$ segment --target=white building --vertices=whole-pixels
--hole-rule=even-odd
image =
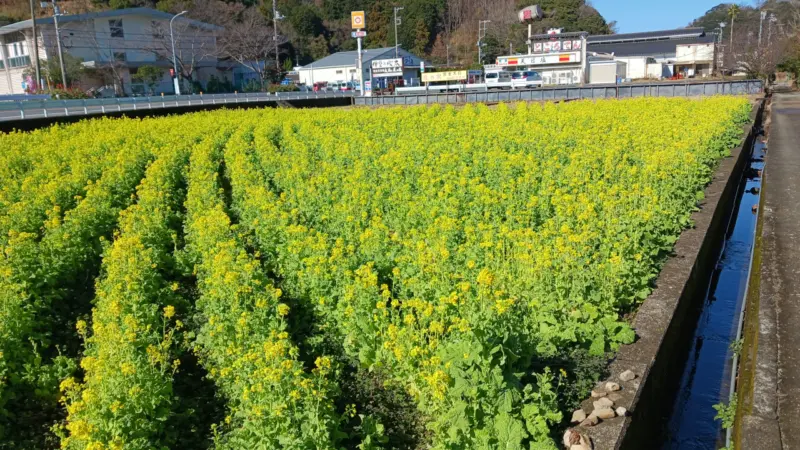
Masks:
[[[312,86],[316,83],[354,82],[359,83],[358,66],[358,51],[343,51],[327,56],[308,65],[295,68],[299,75],[299,83],[308,86]],[[371,78],[371,63],[375,60],[395,59],[395,47],[362,50],[362,80],[367,81],[372,80],[372,86],[379,87],[386,83],[387,78]],[[403,81],[406,86],[416,86],[420,84],[420,74],[421,64],[425,61],[403,49],[399,49],[398,56],[403,59]]]
[[[104,86],[128,95],[144,93],[150,89],[132,77],[144,64],[163,68],[163,77],[155,87],[155,93],[173,93],[174,89],[169,73],[173,63],[168,23],[174,15],[147,8],[132,8],[83,14],[58,16],[58,21],[63,53],[82,59],[85,67],[95,70],[81,80],[68,80],[69,85],[85,90]],[[208,81],[211,76],[224,77],[227,63],[220,63],[216,56],[216,33],[221,27],[180,17],[173,22],[176,49],[175,54],[184,73],[191,72],[192,78],[202,84]],[[23,94],[25,87],[35,83],[32,61],[33,36],[31,19],[0,27],[0,94]],[[44,61],[58,58],[54,17],[36,19],[39,42],[39,58]],[[61,80],[42,80],[42,85],[61,84]]]
[[[701,28],[687,28],[683,29],[609,35],[589,36],[587,49],[590,53],[607,54],[614,54],[615,58],[627,64],[627,79],[660,78],[668,78],[677,73],[700,77],[710,75],[713,71],[714,48],[717,37],[715,34],[708,34]]]

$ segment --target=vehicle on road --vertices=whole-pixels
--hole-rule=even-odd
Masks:
[[[512,88],[537,88],[542,87],[543,83],[542,75],[535,71],[528,70],[524,71],[512,72]]]

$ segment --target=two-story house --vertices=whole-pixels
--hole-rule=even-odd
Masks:
[[[146,93],[151,88],[136,80],[135,75],[140,67],[147,65],[163,68],[163,76],[154,87],[156,93],[173,93],[174,89],[169,72],[173,65],[173,55],[169,24],[174,15],[149,8],[132,8],[82,14],[58,16],[58,25],[63,53],[79,59],[86,69],[79,80],[68,80],[69,85],[86,90],[94,88],[129,95]],[[182,16],[173,20],[174,52],[179,72],[184,79],[205,83],[212,75],[221,78],[228,76],[227,65],[217,59],[216,37],[221,28],[214,25],[189,19]],[[36,82],[32,65],[33,31],[31,19],[0,27],[0,94],[19,94]],[[53,17],[36,19],[40,60],[58,61],[55,21]],[[60,79],[44,79],[38,85],[46,88],[49,84],[62,84]]]

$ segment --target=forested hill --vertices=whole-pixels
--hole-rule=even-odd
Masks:
[[[477,20],[490,20],[485,41],[487,59],[513,48],[517,50],[525,47],[526,29],[517,22],[517,10],[538,2],[526,0],[277,0],[277,9],[282,18],[279,22],[279,33],[286,38],[283,58],[289,58],[294,63],[305,63],[337,51],[354,49],[356,44],[350,35],[350,11],[363,10],[367,13],[367,48],[374,48],[394,45],[393,9],[396,5],[404,8],[399,14],[398,38],[402,47],[427,56],[437,62],[444,62],[449,51],[452,63],[469,64],[476,60]],[[73,0],[60,2],[68,13],[135,7],[151,7],[170,12],[189,10],[192,17],[226,26],[237,22],[246,11],[256,9],[263,15],[265,27],[271,27],[272,4],[270,0],[126,0]],[[566,31],[584,30],[594,34],[605,34],[613,31],[613,25],[584,0],[539,0],[538,4],[545,10],[546,18],[536,24],[536,32],[543,32],[552,27],[562,28]],[[0,5],[0,20],[4,15],[10,20],[25,19],[28,13],[27,2],[14,0],[11,5]]]

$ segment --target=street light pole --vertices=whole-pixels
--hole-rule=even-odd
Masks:
[[[32,25],[33,41],[33,54],[35,70],[36,78],[35,83],[36,87],[40,90],[41,77],[40,64],[38,50],[38,36],[36,24],[36,18],[34,6],[34,1],[30,0],[30,5]]]
[[[486,30],[486,24],[492,21],[488,20],[479,20],[478,43],[477,41],[478,53],[478,65],[482,64],[482,40],[485,36]]]
[[[398,30],[399,20],[397,16],[397,12],[404,9],[404,7],[397,7],[397,6],[393,8],[394,13],[394,17],[395,51],[395,58],[399,58],[399,53]]]
[[[447,67],[451,66],[450,65],[450,55],[449,57],[450,44],[447,44],[446,47],[446,59]]]
[[[273,40],[274,40],[276,56],[275,55],[276,66],[276,70],[279,75],[281,71],[279,59],[279,48],[277,27],[278,15],[276,0],[272,0],[273,16]]]
[[[175,76],[174,81],[175,95],[181,95],[180,91],[179,74],[175,49],[174,37],[173,28],[173,21],[178,17],[187,13],[185,10],[177,14],[172,17],[169,23],[171,42],[173,61],[173,68]]]
[[[67,87],[67,78],[65,68],[61,43],[60,32],[58,22],[58,16],[61,15],[59,8],[55,1],[52,1],[48,4],[53,7],[54,11],[54,23],[56,35],[57,50],[59,57],[60,63],[60,67],[62,74],[62,80],[63,88],[66,89]],[[47,3],[43,2],[41,4],[42,7],[46,7]]]

